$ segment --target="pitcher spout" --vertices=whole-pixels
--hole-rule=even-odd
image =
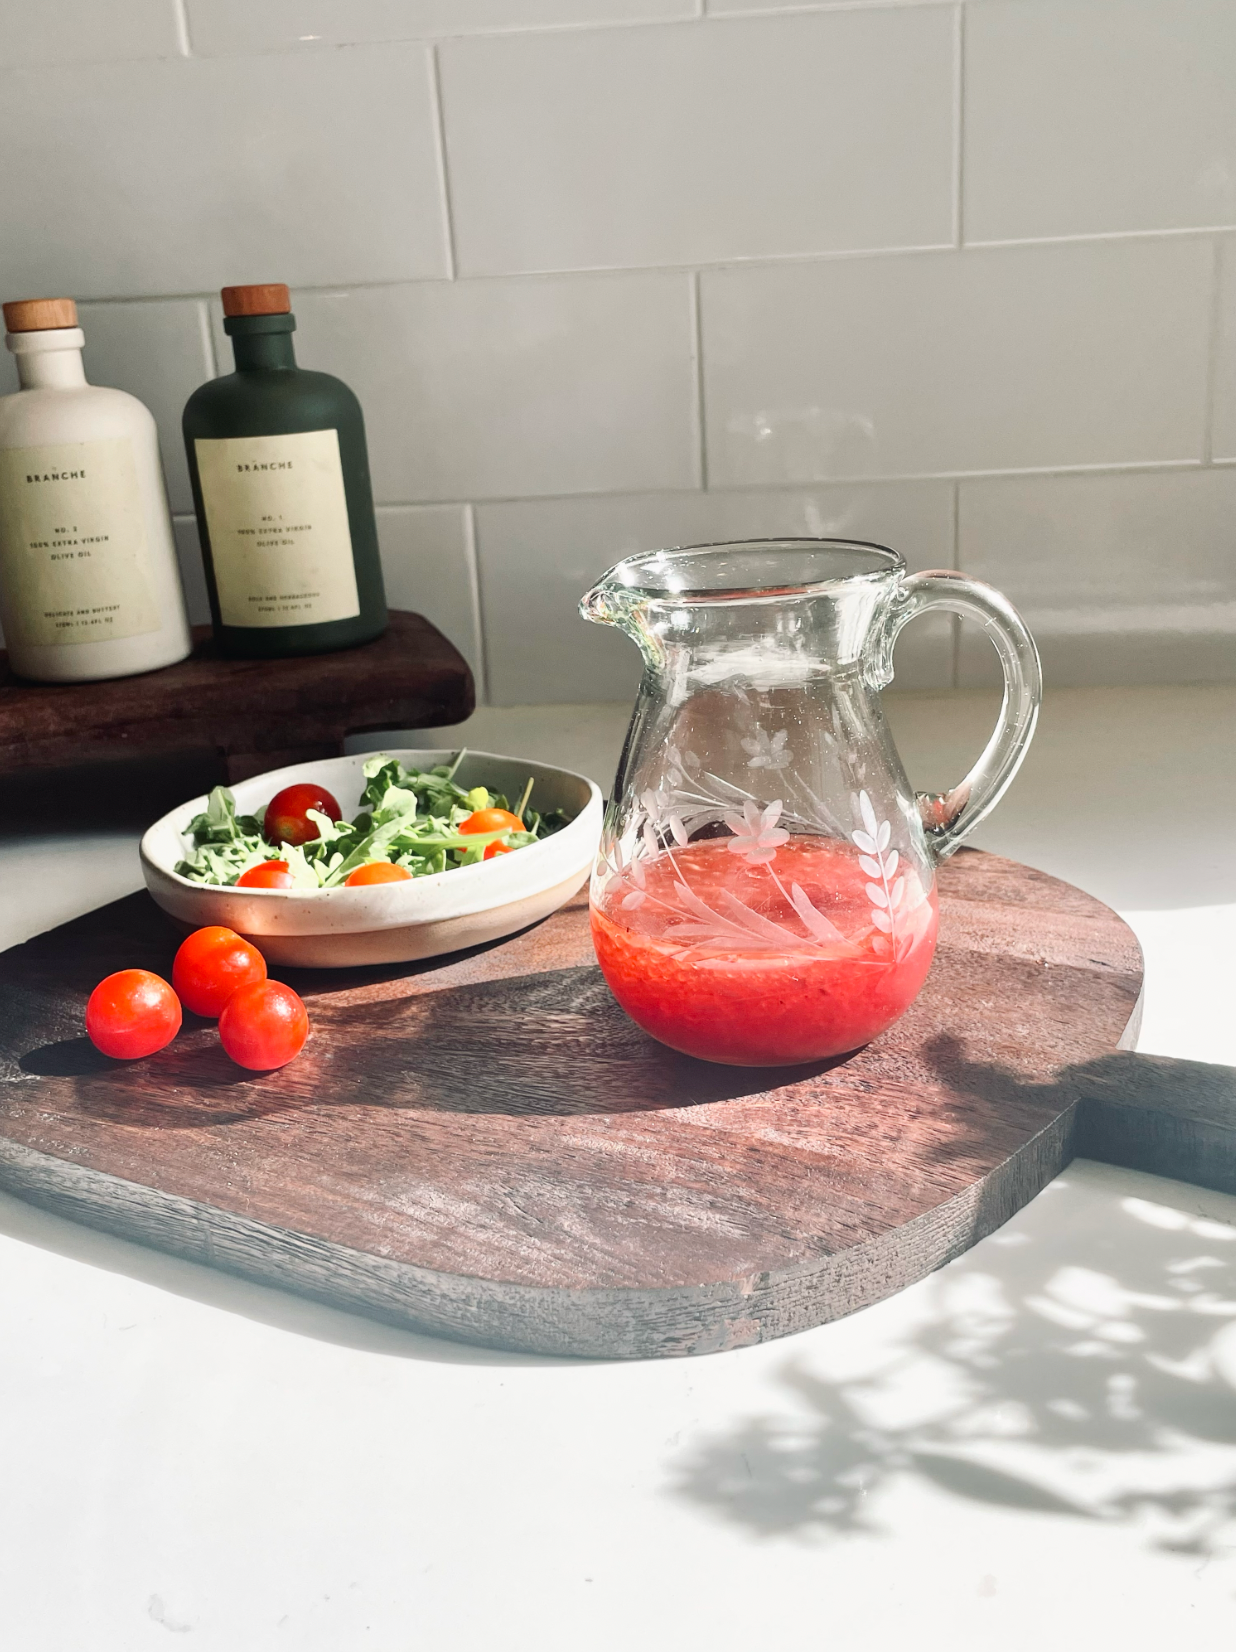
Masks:
[[[609,625],[617,623],[611,598],[611,593],[606,579],[602,579],[581,598],[578,605],[578,611],[581,617],[590,622]]]
[[[646,604],[649,593],[641,587],[636,567],[646,559],[631,558],[610,568],[580,600],[578,611],[583,618],[594,623],[616,626],[634,637],[638,631],[637,615]]]

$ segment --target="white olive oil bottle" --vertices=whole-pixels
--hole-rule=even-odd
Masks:
[[[5,303],[6,345],[16,358],[21,389],[0,400],[0,618],[11,667],[18,676],[49,682],[96,680],[150,671],[186,657],[191,646],[153,416],[141,402],[123,391],[87,384],[81,354],[85,340],[71,299],[47,299]]]

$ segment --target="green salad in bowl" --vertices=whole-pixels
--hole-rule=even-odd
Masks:
[[[466,753],[460,750],[450,763],[427,769],[406,766],[396,757],[378,754],[363,762],[364,785],[357,814],[347,821],[332,793],[319,783],[301,782],[283,788],[270,799],[261,815],[240,813],[232,790],[220,785],[210,793],[206,807],[183,827],[186,851],[174,871],[191,882],[224,887],[313,890],[400,881],[433,875],[506,854],[546,838],[568,825],[568,816],[559,810],[539,811],[529,806],[535,780],[529,778],[514,808],[508,795],[483,785],[461,786],[455,779]]]
[[[596,859],[603,809],[600,788],[587,777],[535,760],[505,754],[428,745],[310,760],[268,771],[185,801],[149,826],[139,847],[143,875],[152,897],[176,924],[189,928],[217,925],[232,929],[259,947],[269,965],[316,968],[399,963],[429,958],[510,936],[556,911],[584,887]]]

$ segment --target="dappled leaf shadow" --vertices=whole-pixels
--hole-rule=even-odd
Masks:
[[[833,1327],[818,1359],[795,1358],[780,1367],[775,1406],[723,1434],[699,1439],[674,1464],[676,1494],[757,1535],[878,1530],[881,1496],[910,1476],[973,1504],[1091,1522],[1138,1524],[1155,1546],[1176,1553],[1217,1555],[1236,1545],[1236,1228],[1167,1208],[1127,1194],[1127,1182],[1093,1166],[1081,1174],[1101,1182],[1102,1214],[1076,1246],[1089,1265],[1062,1262],[1068,1211],[1084,1209],[1065,1178],[1025,1209],[1007,1229],[924,1284],[918,1305],[884,1333],[852,1321]]]
[[[1064,1514],[1082,1518],[1093,1518],[1092,1512],[1081,1505],[1031,1481],[973,1460],[937,1452],[918,1452],[908,1453],[908,1466],[946,1491],[994,1506],[1012,1508],[1030,1512]]]

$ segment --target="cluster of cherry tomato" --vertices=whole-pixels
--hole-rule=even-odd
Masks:
[[[297,1056],[307,1038],[310,1024],[302,999],[286,985],[269,980],[262,953],[232,930],[220,925],[195,930],[181,945],[174,959],[171,984],[146,969],[124,969],[103,979],[92,992],[86,1008],[86,1032],[99,1051],[116,1059],[137,1059],[157,1052],[171,1042],[182,1025],[182,1006],[199,1016],[217,1019],[221,1041],[229,1056],[243,1067],[258,1071],[279,1068]],[[299,783],[280,790],[267,807],[262,828],[268,842],[299,846],[319,836],[317,823],[308,817],[311,809],[337,821],[342,816],[337,800],[321,786]],[[523,821],[509,810],[486,807],[474,812],[457,827],[465,835],[525,829]],[[293,881],[287,861],[271,860],[255,864],[237,879],[238,888],[287,888]],[[407,880],[413,875],[404,866],[374,861],[356,869],[345,881],[349,887]],[[485,848],[484,859],[511,852],[509,845],[496,840]]]
[[[135,1059],[153,1054],[170,1043],[181,1027],[183,1006],[199,1016],[217,1019],[221,1042],[228,1055],[242,1067],[263,1072],[285,1065],[299,1053],[309,1034],[309,1021],[303,1001],[289,986],[268,979],[265,960],[257,949],[228,927],[210,926],[195,931],[180,946],[173,963],[171,984],[145,969],[125,969],[108,976],[94,988],[86,1008],[86,1030],[92,1042],[105,1055],[119,1059]]]
[[[263,834],[268,842],[298,847],[319,837],[319,826],[308,817],[310,809],[338,822],[342,813],[336,798],[324,788],[314,783],[297,783],[284,788],[269,802],[263,818]],[[288,861],[275,858],[252,865],[236,879],[236,888],[284,889],[294,886]],[[524,822],[510,810],[486,808],[475,811],[457,827],[459,832],[466,835],[514,830],[525,831]],[[377,860],[356,868],[344,881],[346,886],[353,887],[409,880],[413,875],[405,866]],[[495,839],[484,851],[481,859],[488,860],[511,851],[513,847]]]

